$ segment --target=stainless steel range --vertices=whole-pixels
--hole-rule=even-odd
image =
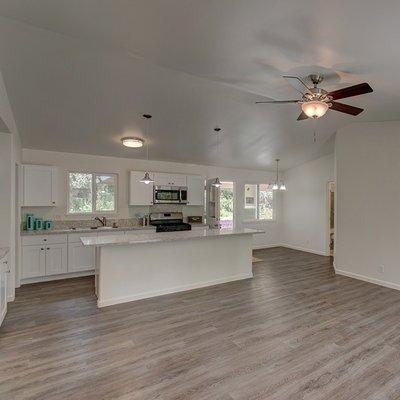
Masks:
[[[156,228],[156,232],[161,232],[182,231],[191,230],[191,225],[183,222],[183,214],[180,212],[168,212],[164,213],[150,213],[150,225],[157,227]]]

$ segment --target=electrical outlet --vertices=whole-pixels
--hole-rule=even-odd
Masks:
[[[378,270],[379,273],[384,273],[384,269],[385,269],[384,265],[379,265]]]

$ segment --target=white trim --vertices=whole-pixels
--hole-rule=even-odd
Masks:
[[[73,273],[60,274],[56,275],[45,276],[30,278],[21,279],[21,285],[35,283],[41,282],[45,282],[59,280],[72,278],[88,276],[94,275],[94,270],[88,270],[90,271],[85,271]]]
[[[371,278],[367,276],[363,275],[357,274],[339,269],[338,270],[335,266],[335,273],[339,275],[341,275],[359,280],[378,285],[393,289],[400,290],[400,284],[397,284],[386,281],[380,280],[375,278]]]
[[[205,282],[180,286],[159,291],[141,293],[139,294],[128,296],[111,298],[104,301],[97,301],[98,307],[104,307],[127,302],[134,301],[147,298],[156,297],[168,294],[196,289],[236,281],[240,280],[253,278],[253,273],[247,274],[241,274]]]
[[[7,313],[7,307],[4,307],[4,308],[0,316],[0,326],[1,326]]]
[[[283,243],[279,246],[284,247],[286,247],[287,248],[301,251],[319,255],[324,256],[328,256],[330,255],[325,252],[327,251],[322,251],[306,248],[301,247],[288,244],[284,243]]]
[[[10,293],[7,297],[7,302],[13,302],[15,299],[15,293],[11,294]]]
[[[252,250],[258,250],[272,248],[279,247],[283,247],[282,245],[278,244],[271,244],[269,245],[260,245],[254,246],[253,245]]]

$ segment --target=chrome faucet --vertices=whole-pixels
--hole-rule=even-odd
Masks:
[[[95,217],[94,219],[98,221],[102,224],[103,227],[105,227],[107,223],[106,217],[98,218],[100,217]]]

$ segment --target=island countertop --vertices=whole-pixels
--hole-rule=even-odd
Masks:
[[[81,240],[84,246],[98,246],[121,245],[139,244],[176,241],[207,238],[232,236],[233,235],[247,235],[265,233],[264,231],[260,230],[244,228],[224,229],[208,229],[198,229],[186,231],[182,231],[141,234],[130,233],[124,236],[107,235],[100,237],[82,237]]]

